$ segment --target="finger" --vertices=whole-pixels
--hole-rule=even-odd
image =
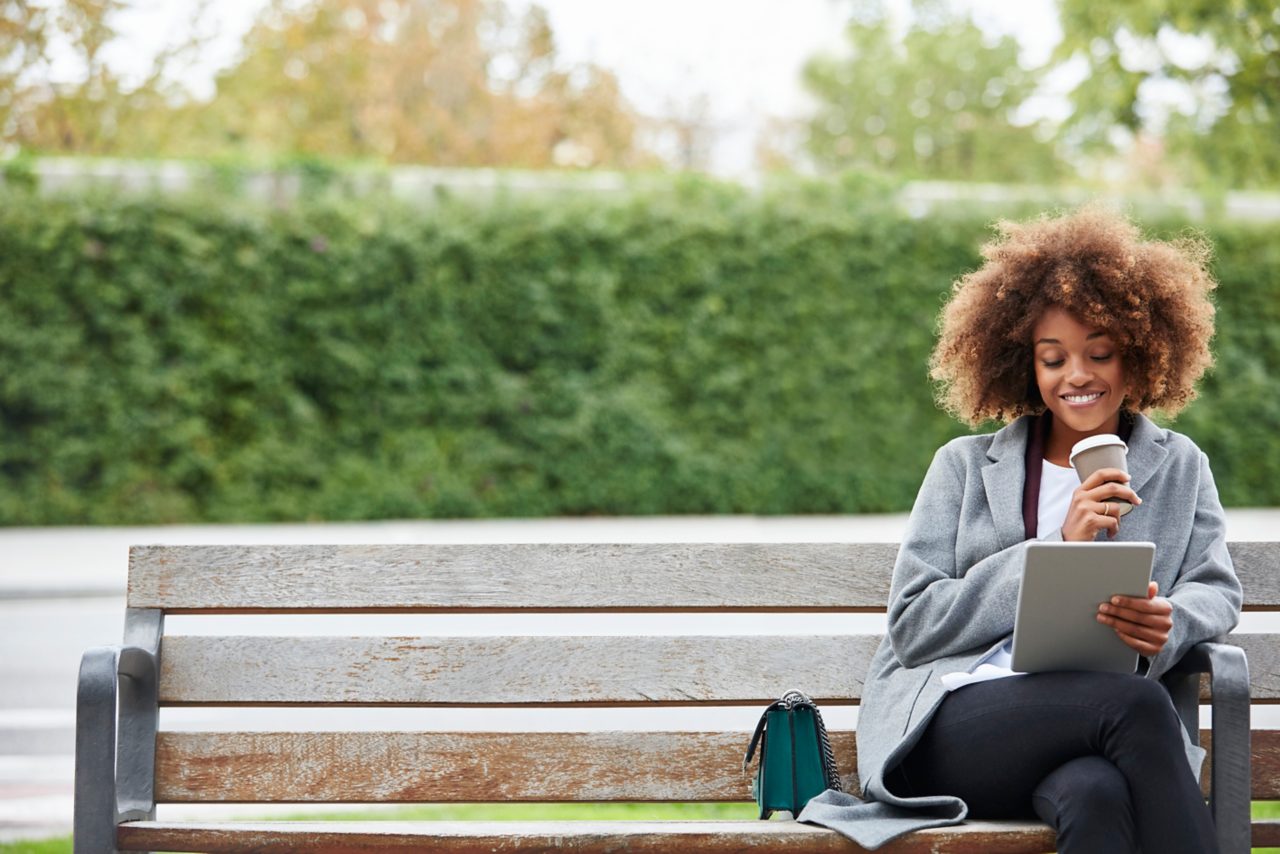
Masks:
[[[1117,633],[1145,641],[1162,645],[1168,640],[1169,628],[1151,627],[1098,614],[1098,621],[1113,628]]]
[[[1172,621],[1167,618],[1153,617],[1149,616],[1145,617],[1133,618],[1113,613],[1098,613],[1098,620],[1114,627],[1123,626],[1132,626],[1136,632],[1139,627],[1145,631],[1153,631],[1168,635],[1172,628]]]
[[[1145,599],[1120,595],[1115,595],[1108,602],[1100,603],[1100,610],[1106,611],[1110,607],[1125,609],[1129,611],[1148,614],[1171,615],[1173,607],[1169,600],[1159,597],[1151,599]]]
[[[1114,468],[1103,468],[1094,472],[1085,479],[1082,483],[1082,487],[1086,490],[1094,489],[1108,482],[1114,481],[1123,484],[1127,484],[1130,479],[1130,475],[1126,472],[1120,469]]]
[[[1108,537],[1113,537],[1118,534],[1119,526],[1119,516],[1117,511],[1112,509],[1114,505],[1103,503],[1099,503],[1095,509],[1095,530],[1106,530],[1108,533]]]
[[[1147,625],[1167,625],[1172,626],[1172,616],[1170,611],[1153,610],[1140,608],[1129,608],[1108,603],[1102,603],[1097,610],[1102,614],[1131,622]]]
[[[1155,644],[1128,636],[1123,633],[1117,631],[1116,634],[1124,643],[1142,655],[1150,657],[1156,655],[1163,648],[1163,644]]]
[[[1148,600],[1152,600],[1156,598],[1159,591],[1158,584],[1154,580],[1149,582],[1147,596]],[[1172,606],[1170,603],[1169,607],[1172,611]]]
[[[1090,489],[1084,489],[1084,495],[1088,500],[1099,501],[1110,498],[1117,498],[1127,501],[1135,506],[1142,503],[1141,499],[1133,489],[1125,484],[1113,482],[1106,482]]]

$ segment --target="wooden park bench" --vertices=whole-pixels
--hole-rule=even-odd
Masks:
[[[851,852],[858,848],[832,831],[787,821],[363,821],[156,821],[156,803],[749,802],[750,780],[741,765],[749,732],[292,732],[156,730],[161,706],[243,707],[588,707],[763,706],[791,687],[803,689],[824,706],[856,704],[879,634],[725,636],[693,634],[703,612],[799,612],[883,613],[896,549],[892,544],[677,544],[673,545],[556,545],[141,547],[131,549],[124,645],[86,652],[79,681],[74,829],[76,854],[121,850],[211,852],[367,852],[419,848],[441,851],[726,851]],[[1213,672],[1212,733],[1200,733],[1196,707],[1210,696],[1198,672],[1169,681],[1190,731],[1213,744],[1205,778],[1225,854],[1248,850],[1250,796],[1280,798],[1279,731],[1249,732],[1248,677],[1238,646],[1254,661],[1253,702],[1277,702],[1280,634],[1238,634],[1189,655],[1188,670]],[[165,634],[166,615],[357,613],[447,614],[676,612],[689,615],[685,636],[293,637]],[[1054,849],[1054,833],[1042,823],[976,821],[907,835],[882,852],[1040,852]],[[1280,543],[1236,543],[1230,546],[1252,610],[1280,609]],[[856,789],[854,732],[831,732],[847,790]],[[1280,845],[1280,821],[1253,822],[1253,845]]]

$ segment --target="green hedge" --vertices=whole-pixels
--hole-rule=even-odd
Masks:
[[[938,310],[954,277],[975,265],[988,223],[963,217],[909,219],[877,203],[878,188],[797,186],[759,194],[696,182],[606,199],[446,201],[425,210],[385,203],[311,203],[280,213],[207,199],[53,200],[18,192],[0,199],[0,524],[142,523],[588,514],[877,512],[907,510],[935,446],[965,430],[935,408],[925,366]],[[1211,455],[1226,504],[1280,505],[1280,228],[1223,226],[1208,231],[1218,248],[1219,366],[1179,425]]]

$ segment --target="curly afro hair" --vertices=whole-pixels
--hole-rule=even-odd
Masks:
[[[999,236],[981,248],[985,264],[957,281],[939,320],[939,339],[930,361],[930,376],[938,382],[938,404],[973,427],[987,420],[1009,421],[1045,410],[1034,379],[1032,330],[1046,309],[1059,306],[1083,323],[1107,331],[1117,344],[1129,389],[1123,408],[1131,412],[1160,411],[1172,417],[1196,397],[1195,384],[1213,362],[1209,348],[1215,311],[1209,296],[1216,285],[1208,269],[1210,247],[1204,239],[1188,237],[1173,241],[1143,240],[1137,228],[1124,216],[1097,204],[1061,217],[1043,216],[1029,223],[999,222]]]

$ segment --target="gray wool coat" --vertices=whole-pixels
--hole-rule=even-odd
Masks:
[[[835,829],[868,849],[910,830],[958,823],[967,815],[964,801],[954,797],[901,798],[886,790],[883,776],[911,749],[947,693],[938,676],[974,668],[1012,633],[1026,545],[1022,508],[1026,448],[1031,417],[1023,417],[993,434],[957,438],[938,450],[920,488],[894,568],[888,610],[888,630],[869,666],[857,728],[858,769],[865,800],[829,790],[812,799],[797,819]],[[1243,597],[1226,546],[1224,516],[1206,456],[1187,438],[1138,415],[1129,443],[1130,485],[1144,501],[1122,519],[1117,541],[1153,541],[1156,545],[1153,578],[1173,606],[1173,627],[1167,645],[1148,663],[1147,678],[1159,678],[1194,644],[1229,632],[1237,623]],[[1204,752],[1186,742],[1187,758],[1197,775]]]

